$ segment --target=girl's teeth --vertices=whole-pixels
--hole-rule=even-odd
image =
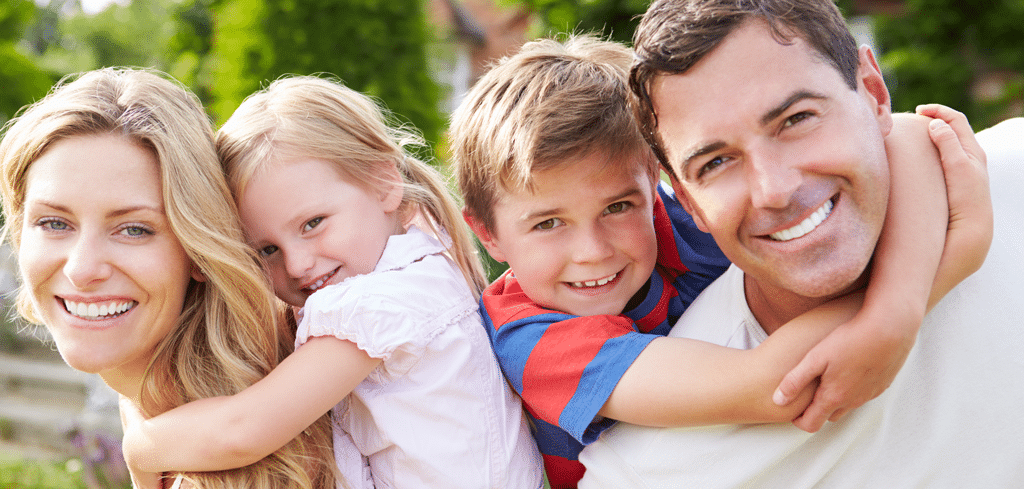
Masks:
[[[833,208],[833,204],[831,200],[827,200],[824,205],[800,223],[793,227],[768,235],[773,239],[779,241],[787,241],[801,237],[812,231],[826,219]]]

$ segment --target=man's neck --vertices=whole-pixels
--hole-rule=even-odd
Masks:
[[[744,273],[744,293],[749,308],[755,318],[767,334],[772,334],[782,326],[804,313],[832,299],[864,287],[868,283],[866,274],[845,290],[838,294],[821,297],[806,297],[776,287],[766,286],[752,278],[749,274]]]

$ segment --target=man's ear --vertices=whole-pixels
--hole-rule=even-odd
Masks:
[[[506,260],[498,245],[497,240],[481,221],[473,216],[467,209],[463,209],[462,213],[465,221],[472,231],[477,237],[488,253],[495,261],[501,262],[505,262]]]
[[[858,70],[857,75],[859,84],[863,86],[869,103],[872,107],[884,137],[892,130],[892,119],[891,98],[876,60],[870,48],[866,45],[860,47],[858,51]]]
[[[695,224],[702,232],[706,233],[710,232],[699,212],[696,212],[685,191],[682,185],[674,175],[669,175],[670,181],[676,198],[683,207],[686,212],[691,216]]]

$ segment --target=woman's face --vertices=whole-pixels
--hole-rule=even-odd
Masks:
[[[100,374],[114,389],[131,396],[159,341],[171,331],[180,315],[192,265],[171,229],[163,205],[159,167],[153,154],[118,135],[75,136],[55,142],[28,168],[22,237],[18,256],[23,283],[30,293],[34,307],[51,334],[65,362],[79,370]]]

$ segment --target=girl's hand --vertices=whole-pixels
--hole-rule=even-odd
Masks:
[[[131,440],[141,429],[141,424],[146,420],[145,416],[130,399],[121,395],[119,401],[120,414],[124,436],[122,444],[122,452],[131,477],[133,489],[161,489],[160,474],[156,473],[146,472],[138,468],[134,460]]]

